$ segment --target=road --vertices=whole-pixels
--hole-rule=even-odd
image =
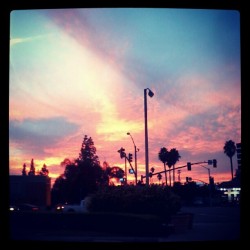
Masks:
[[[30,240],[34,241],[77,242],[187,242],[220,241],[237,241],[241,239],[240,207],[182,207],[181,212],[193,213],[193,224],[191,229],[188,229],[182,232],[175,232],[168,234],[170,235],[155,237],[138,237],[118,235],[103,232],[83,231],[69,231],[65,230],[48,232],[44,230],[33,232],[30,231],[21,233],[15,233],[11,235],[14,241],[24,240],[28,241]]]
[[[240,207],[185,207],[181,209],[184,212],[189,212],[194,214],[193,221],[193,225],[192,229],[188,229],[183,233],[177,233],[169,235],[166,239],[160,239],[160,241],[233,241],[237,241],[241,239],[241,228]]]

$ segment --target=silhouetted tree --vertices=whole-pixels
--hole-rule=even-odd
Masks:
[[[49,172],[49,170],[47,168],[46,164],[44,164],[39,174],[43,176],[48,176]]]
[[[231,169],[231,173],[232,179],[233,181],[233,165],[232,158],[234,155],[236,151],[236,146],[234,141],[230,140],[228,141],[226,141],[223,150],[224,148],[224,152],[230,159]]]
[[[173,165],[173,160],[174,159],[170,158],[169,152],[168,151],[167,158],[167,163],[166,163],[169,169],[169,173],[168,171],[169,175],[169,184],[171,187],[171,176],[170,169]]]
[[[105,172],[100,165],[99,159],[96,153],[96,149],[93,142],[92,138],[85,135],[83,141],[80,151],[79,156],[76,160],[72,161],[66,158],[61,164],[63,167],[65,164],[65,169],[64,174],[60,176],[53,187],[53,195],[59,194],[62,195],[61,189],[65,192],[64,195],[63,200],[72,203],[77,203],[87,195],[96,191],[100,187],[107,184],[107,177],[105,174]]]
[[[108,162],[104,161],[103,164],[104,178],[103,176],[104,182],[103,184],[108,185],[114,185],[114,184],[112,181],[111,183],[111,179],[116,179],[116,181],[119,181],[119,179],[123,178],[125,173],[124,172],[121,168],[116,166],[110,167]]]
[[[155,168],[153,167],[151,167],[149,174],[151,184],[153,182],[152,179]]]
[[[157,176],[158,181],[159,179],[159,185],[161,180],[162,180],[162,176],[161,173],[158,173]]]
[[[118,181],[122,178],[123,178],[125,174],[124,170],[119,167],[115,166],[113,167],[109,167],[109,169],[107,168],[109,179],[109,180],[113,178],[117,179],[115,180]]]
[[[103,175],[103,185],[109,185],[110,183],[110,175],[109,177],[110,169],[111,169],[108,162],[106,161],[104,161],[102,165]]]
[[[23,165],[22,174],[23,176],[27,176],[26,166],[25,162]]]
[[[106,161],[104,161],[103,164],[103,169],[105,170],[109,167],[110,167],[109,163]]]
[[[35,170],[34,161],[32,157],[30,166],[30,170],[28,174],[30,176],[36,175],[35,174]]]
[[[67,167],[65,166],[70,165],[73,163],[70,159],[66,158],[59,164],[63,167]]]
[[[94,145],[94,143],[91,137],[88,138],[87,135],[85,135],[83,141],[80,151],[78,159],[75,161],[78,163],[87,163],[91,165],[91,166],[98,165],[100,166],[100,164],[98,156],[96,154],[96,149]]]
[[[152,179],[153,175],[152,172],[149,172],[150,184],[152,183]]]
[[[56,178],[55,182],[51,191],[52,204],[64,203],[68,201],[67,197],[69,196],[69,182],[66,178],[64,174],[62,174],[57,178]]]
[[[164,166],[165,176],[166,185],[167,185],[167,181],[166,166],[167,161],[168,157],[167,159],[168,154],[168,150],[164,147],[162,148],[161,148],[159,153],[158,154],[159,160],[163,162]]]
[[[173,167],[173,184],[175,181],[175,165],[178,160],[179,162],[179,160],[181,157],[179,154],[178,150],[174,149],[176,148],[172,148],[169,153],[168,156],[168,157],[170,160],[171,164],[174,164],[172,165]]]

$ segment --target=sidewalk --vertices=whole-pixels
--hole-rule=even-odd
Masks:
[[[238,241],[240,238],[240,228],[239,224],[225,223],[194,223],[192,229],[188,229],[188,230],[182,233],[174,233],[165,238],[159,238],[158,242],[169,242],[184,241],[188,242],[193,241],[229,241],[227,240]]]

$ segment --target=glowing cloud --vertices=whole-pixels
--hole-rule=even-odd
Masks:
[[[180,164],[184,164],[188,161],[196,161],[216,157],[221,164],[216,176],[224,178],[221,173],[229,171],[227,159],[222,149],[226,140],[230,138],[239,143],[241,136],[241,114],[239,42],[239,17],[233,12],[208,12],[205,16],[201,10],[187,12],[181,9],[175,16],[175,10],[161,9],[69,9],[65,10],[14,11],[12,15],[10,50],[10,95],[9,108],[10,130],[10,173],[17,173],[24,163],[34,158],[39,166],[45,162],[50,168],[51,177],[64,172],[59,163],[66,157],[74,159],[78,155],[84,134],[92,137],[95,143],[100,161],[106,160],[113,166],[125,166],[117,151],[121,146],[125,147],[127,152],[133,152],[133,145],[126,132],[132,132],[139,151],[138,156],[138,164],[139,174],[144,174],[145,155],[144,148],[144,107],[143,90],[148,87],[156,94],[148,100],[149,157],[151,165],[161,170],[162,165],[158,158],[158,153],[161,147],[176,148],[182,156]],[[214,26],[215,17],[219,16],[223,21]],[[228,17],[235,22],[227,24]],[[231,31],[225,34],[225,27]]]

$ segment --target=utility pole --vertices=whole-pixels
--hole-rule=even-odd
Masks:
[[[125,184],[127,184],[127,158],[125,155]]]
[[[148,187],[149,183],[149,164],[148,147],[148,133],[147,116],[147,90],[149,90],[148,95],[151,97],[153,97],[154,93],[148,88],[147,88],[145,89],[144,90],[144,110],[145,126],[145,164],[146,184]]]

